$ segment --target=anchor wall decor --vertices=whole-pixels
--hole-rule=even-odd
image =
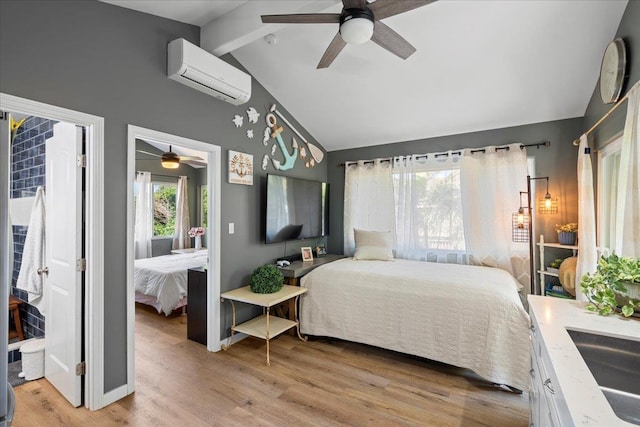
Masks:
[[[271,159],[273,164],[276,169],[281,171],[288,170],[293,168],[298,155],[298,145],[294,137],[292,143],[293,153],[290,154],[285,145],[281,135],[284,129],[280,126],[277,126],[277,120],[274,114],[270,113],[266,117],[266,122],[271,130],[271,137],[276,139],[279,147],[285,160],[283,164],[278,160],[273,158]]]

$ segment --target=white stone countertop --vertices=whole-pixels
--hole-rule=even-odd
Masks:
[[[622,318],[616,315],[605,317],[584,310],[586,302],[539,296],[529,295],[530,312],[534,315],[538,325],[538,330],[549,356],[574,424],[578,426],[629,426],[634,425],[617,418],[566,330],[570,329],[610,336],[640,341],[640,320]]]

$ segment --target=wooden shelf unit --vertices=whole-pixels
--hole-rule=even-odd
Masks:
[[[565,245],[557,243],[548,243],[544,241],[544,236],[540,235],[539,243],[538,241],[537,245],[539,246],[539,269],[536,271],[539,275],[539,283],[541,295],[545,295],[545,290],[546,286],[545,281],[545,277],[548,276],[552,277],[559,278],[559,274],[554,272],[547,271],[545,265],[546,264],[545,257],[545,248],[550,248],[568,250],[572,250],[572,256],[576,256],[578,249],[578,245]]]

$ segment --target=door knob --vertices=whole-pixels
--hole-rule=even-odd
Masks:
[[[45,268],[39,268],[37,269],[37,273],[38,275],[47,274],[48,276],[49,271],[48,267],[43,267]]]

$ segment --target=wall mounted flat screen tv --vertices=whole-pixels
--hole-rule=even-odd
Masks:
[[[267,174],[266,206],[266,243],[275,243],[287,241],[321,237],[329,234],[329,209],[328,205],[329,195],[327,183],[277,175]]]

